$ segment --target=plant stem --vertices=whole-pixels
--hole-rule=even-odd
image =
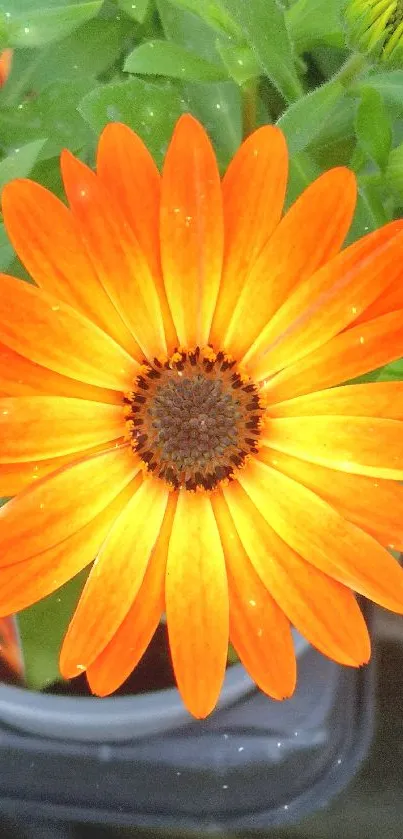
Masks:
[[[258,83],[258,79],[252,79],[243,85],[241,89],[242,103],[242,125],[243,137],[244,139],[256,129],[257,121],[257,105]]]
[[[359,53],[353,53],[346,61],[340,69],[335,75],[333,79],[342,83],[345,87],[349,87],[355,80],[360,73],[368,66],[367,61],[365,56]]]

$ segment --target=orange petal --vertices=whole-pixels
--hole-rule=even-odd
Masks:
[[[142,140],[127,126],[121,123],[108,123],[100,136],[97,153],[97,174],[107,189],[113,206],[117,204],[132,230],[147,261],[157,289],[162,312],[167,343],[170,353],[177,344],[177,338],[166,296],[160,260],[159,223],[161,180],[156,164]]]
[[[2,195],[2,206],[7,233],[19,257],[37,284],[45,290],[71,306],[94,322],[130,353],[141,360],[141,352],[125,326],[98,279],[81,239],[71,213],[65,205],[43,186],[26,179],[16,179],[5,186]]]
[[[352,172],[344,168],[336,168],[324,174],[306,189],[283,219],[248,274],[242,289],[238,289],[237,297],[232,300],[232,307],[228,315],[224,344],[226,350],[239,358],[244,355],[276,312],[288,299],[293,290],[306,283],[313,273],[338,252],[350,225],[354,210],[356,197],[356,183]]]
[[[300,484],[261,462],[255,460],[239,473],[239,481],[263,517],[285,543],[318,569],[342,583],[392,611],[403,613],[403,571],[387,551],[365,532],[347,521],[325,501]]]
[[[95,385],[122,391],[131,389],[140,368],[137,362],[95,325],[70,307],[46,292],[27,283],[4,274],[0,274],[0,341],[18,353],[61,374]]]
[[[351,323],[401,271],[401,256],[403,244],[403,221],[393,222],[366,236],[343,251],[311,277],[298,285],[260,334],[243,359],[253,377],[262,379],[291,364],[324,344]]]
[[[324,416],[303,416],[268,420],[262,432],[261,439],[264,444],[272,448],[336,470],[375,477],[397,480],[403,480],[403,426],[401,421],[376,417]]]
[[[229,165],[222,183],[225,241],[223,275],[211,331],[210,341],[217,346],[221,346],[223,337],[245,280],[280,218],[284,201],[287,178],[288,164],[287,148],[283,134],[277,127],[266,125],[257,130],[244,141]]]
[[[293,644],[289,622],[256,573],[239,539],[223,496],[217,493],[212,496],[212,503],[225,555],[228,579],[230,610],[230,634],[231,640],[243,664],[261,690],[276,699],[283,699],[293,694],[296,680],[296,664]]]
[[[19,563],[17,569],[15,564],[0,568],[0,614],[5,615],[20,611],[47,596],[63,585],[93,561],[114,520],[128,500],[133,491],[131,483],[127,488],[107,507],[84,527],[57,545],[31,558]]]
[[[4,48],[0,53],[0,89],[4,86],[10,74],[11,70],[12,63],[14,50],[11,48]]]
[[[403,308],[403,284],[400,274],[388,287],[381,295],[377,297],[372,304],[363,311],[354,323],[354,325],[366,322],[387,313]]]
[[[152,554],[139,592],[132,606],[114,636],[96,659],[87,670],[87,676],[92,692],[100,696],[105,696],[113,692],[123,683],[133,670],[146,650],[156,630],[165,606],[165,576],[168,546],[176,504],[176,497],[172,493],[169,498],[157,543]]]
[[[166,609],[169,640],[173,664],[179,690],[187,708],[196,718],[204,718],[215,708],[225,674],[228,644],[229,622],[228,594],[224,555],[210,499],[207,495],[180,491],[169,547],[166,575]]]
[[[131,480],[140,469],[140,465],[128,446],[121,446],[71,464],[42,479],[0,508],[0,566],[21,562],[58,544],[83,527],[105,509]]]
[[[377,382],[366,384],[356,384],[318,391],[275,404],[269,405],[268,412],[271,417],[292,417],[322,415],[371,416],[403,420],[403,382]]]
[[[348,589],[305,561],[281,539],[262,517],[240,486],[233,482],[224,492],[234,523],[247,554],[260,578],[296,628],[319,650],[341,664],[356,666],[368,661],[370,654],[370,642],[365,622],[352,592]]]
[[[177,122],[165,160],[162,179],[161,214],[161,255],[166,293],[180,343],[190,347],[207,345],[221,277],[223,250],[223,226],[221,189],[218,168],[213,149],[203,127],[188,113]]]
[[[0,398],[0,463],[24,462],[49,458],[75,453],[103,443],[107,444],[125,434],[125,423],[123,406],[111,405],[76,399],[48,396],[29,396],[27,397],[10,397]]]
[[[10,396],[23,396],[28,394],[73,397],[121,405],[122,397],[118,391],[101,388],[74,379],[68,378],[33,362],[22,356],[4,345],[0,344],[0,394]]]
[[[378,368],[401,357],[403,353],[403,310],[399,310],[348,330],[332,339],[326,344],[275,376],[265,385],[264,390],[271,401],[276,402],[288,399],[310,392],[333,386]]]
[[[334,471],[262,446],[259,452],[259,459],[310,489],[332,505],[345,518],[361,527],[373,535],[384,545],[403,550],[403,488],[394,482]]]
[[[65,637],[60,656],[60,670],[65,679],[78,675],[92,663],[109,642],[126,616],[140,590],[149,560],[158,538],[168,499],[168,488],[161,482],[151,478],[143,482],[116,520],[96,559]]]
[[[166,352],[166,347],[162,317],[157,291],[144,255],[138,242],[123,213],[113,200],[102,182],[88,167],[69,152],[64,150],[61,157],[62,176],[67,197],[81,234],[99,278],[123,320],[148,358],[152,358]]]
[[[0,464],[0,497],[10,497],[16,495],[33,483],[37,482],[42,478],[66,465],[70,464],[76,460],[105,450],[105,444],[93,447],[79,455],[72,456],[71,454],[60,457],[28,462],[5,464]],[[114,440],[110,447],[123,444],[120,437],[119,440]]]

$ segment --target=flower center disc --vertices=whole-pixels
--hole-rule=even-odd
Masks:
[[[143,374],[137,378],[135,390],[124,399],[128,407],[127,420],[132,447],[139,454],[149,471],[164,479],[176,489],[182,487],[193,491],[199,488],[212,491],[220,481],[233,478],[234,469],[242,467],[248,455],[256,452],[262,413],[257,386],[236,370],[235,363],[221,352],[216,354],[208,347],[203,350],[179,351],[165,362],[145,363]]]

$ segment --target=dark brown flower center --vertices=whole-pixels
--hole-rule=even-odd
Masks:
[[[257,386],[238,371],[235,363],[222,352],[216,353],[208,346],[205,350],[179,351],[164,363],[155,359],[153,363],[145,362],[143,374],[137,378],[134,391],[126,396],[128,428],[133,449],[138,452],[150,472],[165,480],[176,489],[182,487],[192,491],[201,488],[211,491],[221,481],[232,478],[235,469],[242,467],[249,454],[256,452],[263,409],[260,402]]]

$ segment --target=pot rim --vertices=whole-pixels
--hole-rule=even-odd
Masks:
[[[141,694],[103,698],[51,695],[28,689],[0,683],[0,720],[14,727],[33,734],[62,739],[109,742],[128,740],[166,731],[193,723],[194,719],[185,708],[177,688],[173,687]],[[239,662],[232,665],[227,669],[217,709],[227,708],[255,689],[255,684]],[[296,656],[300,658],[310,645],[299,634],[293,632]]]

